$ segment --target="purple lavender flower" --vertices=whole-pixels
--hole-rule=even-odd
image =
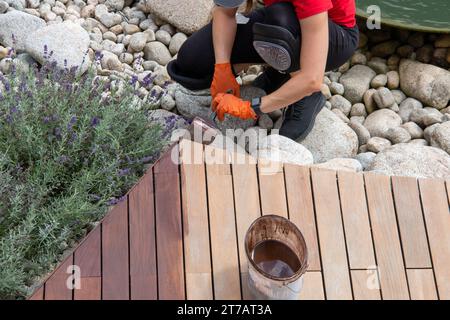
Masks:
[[[138,80],[138,77],[135,75],[134,75],[131,77],[130,84],[134,86]]]
[[[60,139],[61,137],[61,132],[62,134],[61,128],[57,127],[54,129],[54,134],[57,139]]]
[[[11,34],[12,44],[13,42],[13,47],[16,47],[17,43],[16,38],[14,34]]]
[[[106,203],[108,206],[115,205],[125,200],[126,198],[126,196],[121,196],[123,197],[117,198],[114,197],[109,199]]]
[[[111,87],[111,83],[110,81],[106,81],[104,85],[104,91],[110,91]]]
[[[94,127],[98,126],[100,122],[100,119],[98,117],[94,116],[91,120],[91,126]]]
[[[46,43],[44,46],[44,54],[43,56],[46,61],[48,57],[48,47]]]
[[[44,124],[48,124],[51,120],[50,117],[46,116],[42,118],[44,119],[42,120]]]
[[[118,172],[118,176],[121,177],[128,175],[131,173],[131,169],[127,168],[123,169],[120,169]]]
[[[73,125],[74,124],[77,122],[77,117],[76,116],[72,116],[69,122],[69,124]]]
[[[155,76],[150,73],[146,75],[143,79],[142,84],[146,87],[150,86],[153,82],[155,78]]]
[[[0,79],[2,82],[4,86],[6,92],[9,92],[11,88],[10,84],[8,80],[5,80],[7,79],[3,77],[1,78]]]
[[[95,194],[90,194],[91,199],[94,201],[100,201],[101,199],[101,197],[99,195]]]
[[[72,91],[73,86],[72,85],[72,84],[68,82],[64,84],[64,89],[66,92],[67,93],[71,93]]]
[[[12,57],[15,51],[14,48],[9,48],[7,54],[8,57]]]
[[[28,88],[26,80],[27,80],[26,77],[22,76],[21,81],[18,88],[19,90],[19,92],[26,92]]]
[[[57,160],[57,162],[60,164],[64,164],[68,162],[69,161],[69,157],[65,156],[67,155],[64,155],[60,156]]]
[[[131,156],[127,155],[126,155],[126,162],[131,165],[132,164],[135,162],[129,157]]]
[[[103,53],[102,55],[101,51],[96,51],[95,54],[95,62],[99,62],[103,57]]]
[[[69,73],[70,78],[76,77],[75,76],[77,72],[78,68],[77,66],[72,66],[69,70],[68,75]]]
[[[71,144],[77,139],[78,135],[74,132],[72,132],[69,140],[69,144]]]
[[[72,116],[68,124],[67,125],[67,130],[70,131],[74,128],[73,127],[77,121],[77,117],[76,116]]]
[[[147,156],[142,158],[138,161],[140,164],[144,164],[152,162],[154,160],[154,156]]]

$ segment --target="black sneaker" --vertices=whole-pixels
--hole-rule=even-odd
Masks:
[[[271,67],[267,67],[265,71],[259,76],[254,80],[252,85],[259,88],[263,90],[268,94],[272,93],[281,87],[285,83],[290,79],[290,75],[281,73]]]
[[[289,106],[287,110],[281,127],[279,133],[281,135],[297,141],[302,140],[310,133],[314,125],[316,116],[321,110],[325,104],[326,100],[324,96],[321,92],[317,92]]]

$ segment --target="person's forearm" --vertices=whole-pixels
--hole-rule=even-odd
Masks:
[[[223,63],[230,62],[230,58],[236,34],[237,25],[235,16],[238,9],[231,9],[219,7],[215,7],[213,10],[213,21],[212,25],[213,33],[213,40],[215,56],[216,63]]]
[[[291,104],[300,100],[305,97],[310,95],[315,92],[319,91],[322,82],[322,78],[314,77],[310,75],[304,74],[300,71],[293,76],[293,77],[277,90],[261,99],[261,112],[268,113],[281,108],[286,107]]]

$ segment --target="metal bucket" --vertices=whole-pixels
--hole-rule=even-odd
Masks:
[[[303,276],[308,267],[307,250],[306,243],[302,234],[298,228],[291,222],[287,219],[276,215],[267,215],[259,218],[253,222],[246,234],[245,239],[245,249],[248,262],[249,273],[248,280],[249,291],[254,299],[263,300],[297,300],[303,285]],[[298,263],[290,264],[295,266],[287,276],[275,276],[262,268],[255,260],[255,250],[262,244],[269,242],[278,242],[284,247],[288,247],[290,253],[294,254],[296,259],[298,259]],[[274,259],[283,261],[289,258],[278,256],[282,250],[271,250],[268,254]]]

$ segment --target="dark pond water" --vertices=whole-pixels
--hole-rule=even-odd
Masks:
[[[356,0],[359,15],[368,16],[367,8],[371,5],[379,5],[381,12],[382,22],[388,24],[401,27],[418,30],[428,31],[445,32],[450,33],[450,0],[424,0],[420,1],[412,0]]]

